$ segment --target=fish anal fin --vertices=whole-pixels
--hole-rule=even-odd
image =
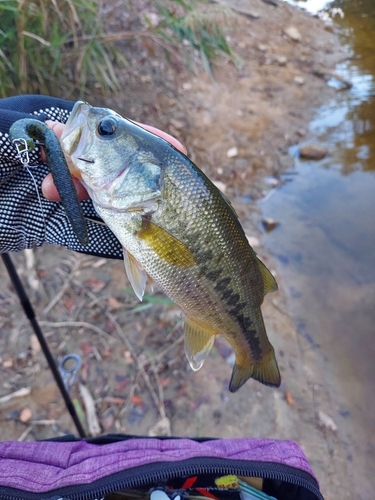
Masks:
[[[144,219],[140,230],[135,233],[136,236],[146,242],[148,246],[150,246],[161,259],[177,267],[186,268],[191,267],[195,262],[194,256],[188,247],[164,229],[151,221],[146,219]]]
[[[278,286],[276,281],[274,277],[269,270],[261,260],[257,257],[256,257],[259,268],[262,275],[264,287],[264,295],[265,295],[269,292],[273,292],[278,290]]]
[[[246,365],[235,364],[233,370],[229,386],[230,392],[236,392],[249,378],[253,378],[263,384],[269,386],[279,387],[281,382],[280,374],[273,348],[272,348],[268,354],[260,361]]]
[[[147,274],[141,266],[133,256],[123,248],[124,260],[124,264],[127,275],[130,282],[137,297],[142,301],[148,276]]]
[[[211,349],[215,339],[216,334],[213,331],[205,329],[196,323],[186,318],[184,327],[185,341],[185,353],[191,367],[195,371],[199,370],[202,366]]]

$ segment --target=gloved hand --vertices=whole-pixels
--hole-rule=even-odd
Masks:
[[[76,251],[109,258],[122,258],[122,248],[118,241],[107,227],[87,221],[90,243],[86,246],[80,245],[72,229],[61,204],[46,199],[41,192],[41,186],[42,182],[49,172],[47,165],[41,162],[39,150],[35,150],[30,153],[30,167],[25,168],[17,157],[17,151],[9,139],[8,134],[9,128],[16,120],[32,117],[42,121],[49,119],[65,123],[75,102],[39,95],[27,95],[0,99],[0,253],[18,251],[36,246],[41,246],[44,242],[55,245],[64,246]],[[85,215],[94,219],[98,218],[90,200],[84,200],[82,206]]]
[[[51,200],[58,200],[58,196],[54,194],[50,184],[44,183],[44,192],[50,199],[44,197],[41,190],[42,183],[49,172],[48,166],[42,162],[40,152],[36,149],[30,153],[29,168],[24,167],[17,156],[17,151],[8,136],[10,126],[19,119],[31,117],[42,121],[51,120],[62,123],[66,122],[75,103],[73,102],[47,96],[35,95],[26,95],[0,99],[0,253],[18,251],[47,243],[66,247],[72,250],[101,257],[122,259],[123,254],[121,245],[109,229],[105,226],[88,221],[89,244],[85,246],[80,245],[60,203]],[[90,199],[81,202],[85,217],[98,220],[95,210]],[[151,127],[146,128],[171,141],[177,148],[184,150],[182,145],[166,134]]]

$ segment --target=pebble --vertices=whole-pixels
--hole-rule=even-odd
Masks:
[[[236,157],[238,154],[238,149],[237,147],[233,147],[229,149],[228,149],[227,153],[227,157],[230,158]]]
[[[305,79],[304,78],[300,76],[296,76],[295,78],[294,76],[294,82],[298,84],[299,85],[303,85],[305,83]]]
[[[247,240],[251,247],[258,246],[258,247],[260,246],[260,242],[259,239],[253,236],[248,236],[246,235]]]
[[[222,192],[225,193],[226,189],[227,189],[227,185],[221,181],[213,180],[212,179],[213,184]]]
[[[19,419],[22,423],[26,423],[30,421],[32,417],[32,412],[30,408],[27,407],[23,409],[20,414]]]
[[[312,144],[306,144],[299,147],[299,152],[301,157],[304,158],[314,160],[321,160],[327,155],[328,151],[326,147],[322,145],[318,144],[314,144],[310,143]]]
[[[337,430],[337,426],[333,419],[328,415],[322,411],[318,411],[317,415],[319,420],[319,423],[326,428],[334,432],[338,431]]]
[[[262,221],[261,220],[263,226],[267,232],[270,232],[276,228],[279,224],[280,223],[275,220],[267,217],[268,218],[263,218]]]
[[[284,29],[284,33],[287,37],[296,42],[300,42],[302,39],[302,38],[301,34],[297,28],[293,26],[290,26]]]
[[[287,62],[288,61],[286,57],[282,55],[278,56],[276,58],[277,63],[281,66],[285,66]]]

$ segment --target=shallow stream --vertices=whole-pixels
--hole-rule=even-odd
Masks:
[[[367,471],[368,485],[375,486],[373,474],[375,470],[375,173],[375,2],[371,0],[338,0],[331,2],[324,0],[291,1],[289,2],[324,16],[331,16],[341,27],[341,40],[352,56],[348,61],[338,66],[335,70],[352,83],[352,89],[338,89],[335,100],[320,109],[309,127],[308,137],[327,146],[328,154],[322,161],[307,161],[299,158],[298,145],[290,150],[295,159],[295,168],[282,177],[286,182],[262,203],[263,214],[276,220],[281,224],[265,236],[265,243],[277,259],[280,278],[288,295],[289,306],[296,323],[298,331],[320,355],[330,389],[335,396],[335,414],[331,415],[338,425],[341,439],[347,440],[347,460],[353,464],[353,472],[361,464]],[[360,498],[366,498],[365,488],[359,488]]]

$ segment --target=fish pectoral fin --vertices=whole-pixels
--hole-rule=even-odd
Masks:
[[[189,319],[186,319],[184,327],[185,353],[191,367],[195,371],[199,370],[202,366],[211,349],[215,339],[216,334],[212,331],[209,331]]]
[[[245,365],[237,363],[237,359],[234,366],[229,386],[229,390],[233,393],[237,391],[249,378],[253,378],[265,385],[270,386],[279,387],[281,382],[280,374],[272,345],[271,350],[262,360]]]
[[[262,275],[264,287],[264,295],[265,295],[269,292],[273,292],[278,290],[278,286],[276,281],[274,277],[269,270],[261,260],[257,257],[256,257],[259,268]]]
[[[193,255],[189,248],[163,228],[146,219],[143,219],[141,229],[135,233],[136,237],[146,242],[149,247],[153,249],[158,256],[163,260],[177,267],[186,268],[191,267],[196,262]]]
[[[147,273],[144,270],[132,255],[123,248],[124,262],[126,272],[129,280],[137,297],[142,301],[148,277]]]

